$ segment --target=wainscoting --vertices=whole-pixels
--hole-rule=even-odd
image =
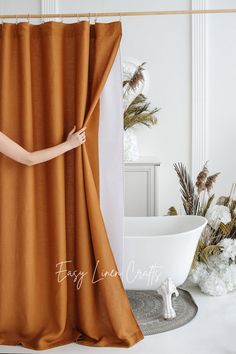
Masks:
[[[158,215],[158,171],[160,167],[160,163],[156,157],[150,157],[140,157],[138,161],[130,162],[125,162],[125,216],[153,216]]]

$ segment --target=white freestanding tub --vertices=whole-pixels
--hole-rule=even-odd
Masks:
[[[125,217],[124,224],[124,258],[122,276],[125,289],[143,290],[146,289],[158,289],[165,280],[171,278],[176,287],[180,285],[185,281],[190,270],[197,244],[203,230],[206,225],[207,221],[204,217],[198,216],[155,216],[153,217]]]

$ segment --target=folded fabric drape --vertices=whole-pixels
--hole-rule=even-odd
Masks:
[[[123,86],[121,54],[121,49],[119,49],[100,98],[99,138],[99,163],[100,195],[100,205],[105,225],[108,235],[110,244],[118,269],[122,273],[124,252],[124,168],[123,137],[124,133],[123,122]]]
[[[99,346],[130,347],[144,337],[134,317],[119,275],[108,239],[99,204],[99,176],[98,145],[99,99],[119,47],[121,36],[121,22],[89,24],[85,21],[67,24],[51,21],[38,25],[23,22],[17,24],[5,23],[0,26],[0,130],[29,151],[34,151],[61,143],[75,124],[78,129],[87,126],[85,144],[54,159],[34,166],[24,166],[0,154],[0,345],[13,345],[19,343],[31,349],[45,349],[73,342],[86,345]]]

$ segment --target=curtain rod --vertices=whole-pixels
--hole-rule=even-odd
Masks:
[[[77,18],[86,17],[88,18],[93,17],[97,18],[98,17],[113,17],[120,16],[118,17],[135,16],[144,16],[167,15],[183,15],[206,14],[217,14],[236,13],[236,8],[226,9],[208,9],[200,10],[202,9],[194,10],[168,10],[156,11],[134,12],[105,12],[93,13],[95,12],[87,13],[61,13],[57,14],[53,13],[45,14],[0,14],[0,18],[8,19],[11,18],[17,19],[15,18],[70,18],[72,17]]]

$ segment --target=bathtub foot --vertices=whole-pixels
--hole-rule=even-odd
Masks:
[[[174,283],[171,278],[167,278],[157,290],[158,294],[159,294],[162,296],[163,302],[163,317],[166,319],[173,319],[176,317],[176,313],[172,305],[172,297],[173,293],[176,297],[180,294],[179,293]]]

